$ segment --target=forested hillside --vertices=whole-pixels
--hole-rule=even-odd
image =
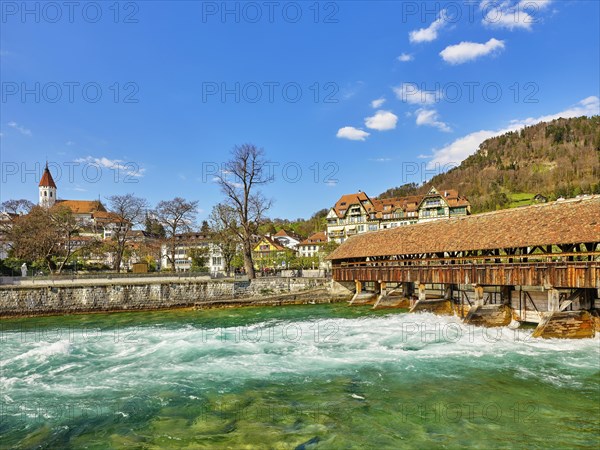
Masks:
[[[600,193],[600,116],[568,119],[560,119],[547,123],[542,123],[484,141],[476,153],[467,158],[457,167],[443,174],[437,175],[424,185],[409,184],[388,190],[380,196],[385,197],[423,193],[431,186],[457,189],[471,201],[474,213],[524,205],[533,202],[537,193],[551,200],[561,197],[569,198],[582,194]]]

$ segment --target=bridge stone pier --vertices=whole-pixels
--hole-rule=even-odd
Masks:
[[[331,254],[334,281],[354,282],[356,291],[352,304],[373,304],[375,308],[388,307],[409,308],[411,312],[429,311],[440,314],[457,314],[468,323],[485,326],[506,326],[513,321],[539,324],[533,336],[546,337],[590,337],[600,330],[600,195],[418,224],[352,236]]]

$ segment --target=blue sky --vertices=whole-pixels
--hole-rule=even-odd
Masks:
[[[270,217],[308,217],[318,209],[330,207],[340,195],[361,189],[373,195],[406,182],[424,180],[467,157],[487,137],[552,117],[598,114],[600,92],[599,1],[505,0],[476,2],[295,2],[229,2],[225,16],[222,2],[119,2],[81,2],[71,10],[62,3],[37,3],[1,2],[0,54],[2,90],[0,117],[2,178],[0,200],[37,197],[38,172],[47,158],[58,178],[59,198],[90,199],[132,191],[153,203],[178,196],[199,200],[203,218],[222,197],[211,175],[234,145],[250,142],[264,148],[275,174],[275,182],[264,189],[275,200]]]

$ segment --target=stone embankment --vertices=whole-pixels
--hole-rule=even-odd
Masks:
[[[169,281],[145,279],[133,279],[114,281],[99,281],[93,284],[72,282],[40,285],[0,285],[0,317],[31,316],[57,314],[163,309],[193,307],[199,308],[316,303],[326,303],[349,300],[352,294],[344,288],[328,279],[322,278],[277,278],[261,278],[249,281],[190,279]]]

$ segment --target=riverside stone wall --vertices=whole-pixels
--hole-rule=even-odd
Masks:
[[[251,281],[177,281],[171,282],[144,280],[136,282],[105,283],[93,285],[85,284],[54,285],[34,287],[16,286],[0,286],[0,317],[125,310],[143,310],[216,305],[229,303],[233,304],[254,303],[259,299],[263,305],[272,299],[274,305],[284,303],[278,296],[284,299],[293,294],[305,294],[309,298],[312,292],[319,292],[321,297],[330,293],[331,281],[326,279],[302,278],[264,278]],[[291,296],[291,301],[296,300],[298,296]]]

